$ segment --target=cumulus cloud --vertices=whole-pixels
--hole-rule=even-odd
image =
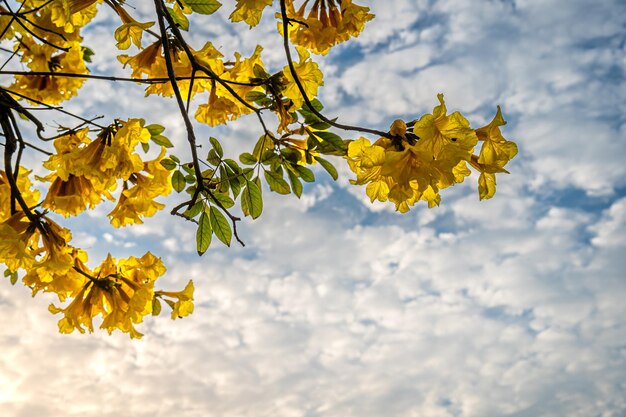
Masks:
[[[321,183],[306,188],[301,200],[265,192],[264,216],[240,227],[247,247],[224,248],[217,241],[203,258],[195,257],[194,226],[163,213],[139,227],[116,230],[106,228],[106,207],[74,220],[75,240],[90,248],[95,262],[110,252],[117,256],[139,255],[148,249],[161,255],[169,268],[164,286],[175,288],[193,277],[196,287],[196,311],[191,317],[175,321],[148,318],[141,328],[147,335],[141,341],[129,341],[126,335],[60,335],[46,307],[53,300],[45,295],[32,299],[27,288],[0,285],[0,410],[7,417],[162,415],[375,417],[380,416],[620,416],[626,412],[623,299],[626,294],[623,253],[626,242],[626,200],[623,196],[624,115],[623,52],[625,6],[619,1],[602,2],[591,9],[581,1],[418,1],[368,2],[378,17],[360,39],[323,59],[330,73],[324,98],[330,110],[348,121],[385,129],[393,118],[413,118],[432,109],[438,92],[444,92],[451,109],[466,111],[475,126],[490,121],[496,104],[501,104],[509,123],[503,133],[517,141],[521,151],[508,176],[500,178],[495,199],[478,203],[475,186],[464,184],[443,194],[442,207],[430,210],[419,206],[403,217],[378,204],[373,210],[362,189],[348,184],[349,174],[339,160],[341,179],[334,185],[320,172]],[[171,102],[156,101],[140,109],[141,89],[110,103],[110,93],[95,85],[72,106],[110,111],[112,105],[157,117],[172,128],[172,138],[183,143],[185,137]],[[225,49],[255,42],[258,35],[275,47],[274,27],[261,32],[226,29],[224,12],[204,28]],[[254,120],[219,131],[228,153],[243,151],[258,133]],[[95,43],[107,32],[112,16],[104,14],[102,24],[89,33]],[[107,52],[94,68],[109,72]],[[278,68],[281,53],[267,52]],[[580,199],[556,198],[566,190]],[[149,10],[141,1],[139,12]]]

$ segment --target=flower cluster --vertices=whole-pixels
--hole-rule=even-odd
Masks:
[[[304,1],[297,10],[292,0],[287,2],[287,15],[290,20],[289,25],[289,37],[295,44],[306,48],[314,53],[325,55],[334,45],[346,41],[352,37],[358,37],[363,30],[365,23],[373,19],[374,15],[369,12],[369,8],[357,5],[350,0],[315,0],[307,14],[307,6],[309,0]],[[279,30],[282,34],[282,23],[278,22]]]
[[[100,328],[105,329],[110,333],[116,329],[130,334],[131,338],[139,338],[143,335],[135,329],[134,325],[142,322],[146,315],[153,313],[153,305],[156,299],[154,283],[166,270],[160,259],[148,252],[140,258],[133,257],[115,260],[110,254],[101,265],[93,271],[89,271],[82,262],[78,261],[76,272],[89,278],[83,278],[83,283],[75,292],[73,300],[66,308],[60,308],[52,304],[49,309],[53,314],[62,313],[63,317],[59,322],[60,333],[70,333],[76,330],[84,334],[85,330],[93,332],[93,318],[100,315],[103,319]],[[181,312],[179,307],[173,307],[177,315],[182,316],[193,312],[193,285],[190,280],[187,288],[180,293],[185,293],[185,301],[192,306],[188,306]],[[159,297],[171,294],[176,298],[179,293],[166,293],[160,292]]]
[[[457,112],[448,115],[442,94],[437,96],[441,104],[435,107],[432,114],[427,114],[414,122],[412,132],[407,132],[407,125],[402,121],[395,121],[390,130],[393,139],[381,138],[372,144],[364,137],[349,143],[346,159],[352,171],[356,173],[354,184],[366,184],[366,192],[372,201],[392,201],[398,211],[405,212],[420,199],[426,201],[430,208],[440,204],[440,190],[461,182],[470,174],[468,162],[482,173],[479,179],[479,198],[491,198],[495,192],[495,172],[507,172],[502,168],[517,152],[516,144],[501,137],[499,127],[505,123],[499,108],[496,117],[488,126],[473,130],[466,118]],[[479,156],[473,155],[474,148],[480,140],[483,143]]]
[[[102,0],[63,1],[59,0],[22,0],[21,9],[34,12],[23,15],[29,17],[18,17],[20,24],[11,25],[7,31],[0,22],[0,32],[3,36],[0,40],[13,39],[15,52],[19,52],[22,61],[33,73],[68,73],[80,75],[89,73],[85,63],[85,52],[81,44],[80,29],[96,15],[96,5]],[[52,75],[29,75],[17,75],[14,82],[8,89],[30,99],[35,104],[55,105],[74,96],[81,87],[85,79],[78,77],[56,77]]]
[[[54,144],[56,151],[43,165],[53,172],[40,180],[51,182],[42,206],[67,217],[78,214],[89,208],[93,208],[104,199],[115,200],[111,194],[117,187],[119,179],[124,183],[116,208],[109,214],[112,226],[119,227],[129,224],[142,223],[141,217],[150,217],[165,206],[153,200],[157,197],[171,193],[170,172],[159,163],[165,156],[164,147],[156,159],[144,163],[135,150],[137,145],[148,142],[151,136],[142,119],[130,119],[126,121],[117,121],[112,125],[100,131],[95,140],[87,138],[88,128],[72,131],[56,139]]]
[[[6,172],[0,170],[0,263],[5,264],[10,271],[24,270],[23,283],[32,289],[33,295],[41,291],[55,293],[60,300],[73,299],[66,308],[51,307],[51,311],[57,313],[62,312],[64,316],[59,323],[60,332],[68,333],[76,329],[81,332],[93,330],[93,318],[100,315],[103,320],[100,327],[110,332],[116,329],[129,333],[131,337],[142,337],[133,325],[141,322],[144,316],[153,312],[152,305],[158,298],[169,297],[177,302],[167,300],[178,318],[193,312],[193,285],[191,281],[182,292],[154,292],[154,282],[166,271],[162,261],[149,252],[140,258],[132,257],[116,261],[110,255],[101,266],[91,271],[86,265],[88,257],[85,251],[70,244],[72,236],[69,230],[60,226],[45,214],[38,214],[33,218],[19,209],[12,214],[9,185]],[[38,191],[33,190],[26,171],[22,170],[17,183],[26,204],[35,206],[40,197]],[[138,179],[138,184],[129,189],[128,200],[141,199],[136,194],[155,186],[145,178]],[[57,149],[81,143],[82,132],[59,141]],[[146,163],[146,171],[165,171],[156,161]],[[65,165],[59,162],[59,172],[69,178],[73,175],[65,172],[71,164],[66,158]]]

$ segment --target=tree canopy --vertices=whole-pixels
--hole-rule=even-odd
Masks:
[[[117,329],[139,338],[142,334],[134,327],[148,315],[159,315],[165,302],[174,319],[193,313],[193,281],[177,292],[154,289],[156,282],[167,270],[159,257],[151,253],[119,259],[108,256],[98,267],[89,266],[87,251],[72,244],[72,233],[63,223],[64,218],[77,215],[108,200],[116,203],[107,216],[113,228],[139,225],[167,206],[157,200],[176,191],[180,202],[169,209],[172,214],[197,225],[196,242],[199,256],[206,252],[215,238],[229,247],[234,240],[244,245],[236,227],[243,217],[258,218],[263,212],[263,192],[302,196],[303,184],[316,181],[316,164],[337,180],[336,164],[343,158],[355,176],[351,183],[364,186],[370,201],[391,202],[400,213],[423,201],[431,208],[441,203],[440,191],[463,181],[477,170],[479,199],[492,198],[496,191],[496,174],[507,172],[504,167],[518,152],[515,143],[504,138],[500,129],[506,123],[498,105],[491,123],[475,129],[459,111],[449,113],[441,93],[431,113],[395,121],[388,128],[346,125],[339,117],[327,116],[318,97],[325,78],[316,62],[337,45],[359,36],[375,15],[350,0],[239,0],[223,5],[217,0],[154,0],[151,20],[142,21],[123,0],[3,0],[0,4],[0,45],[3,56],[0,72],[0,123],[4,168],[0,173],[0,261],[6,266],[5,275],[13,284],[20,280],[34,292],[56,293],[61,304],[49,306],[51,313],[60,314],[59,330],[63,333],[94,331],[94,317],[109,333]],[[86,82],[95,79],[143,84],[147,101],[158,95],[175,99],[184,125],[190,159],[181,158],[167,135],[167,127],[126,113],[107,121],[93,114],[71,114],[60,105],[75,96]],[[208,38],[202,46],[187,41],[204,21],[224,6],[236,30],[249,30],[260,24],[263,13],[275,13],[276,36],[282,37],[284,65],[273,69],[263,63],[263,48],[260,44],[249,57],[235,51],[218,50]],[[126,77],[90,73],[89,62],[98,49],[83,43],[81,32],[103,8],[111,8],[119,18],[119,26],[111,33],[119,50],[118,61],[130,74]],[[258,136],[250,139],[248,152],[227,156],[219,138],[196,135],[199,123],[211,127],[237,122],[243,116],[258,120]],[[61,112],[75,120],[73,126],[60,126],[52,133],[34,111]],[[25,152],[36,154],[49,174],[36,177],[22,162]],[[210,148],[207,155],[199,155],[200,145]]]

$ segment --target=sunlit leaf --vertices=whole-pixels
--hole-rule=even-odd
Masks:
[[[200,255],[204,254],[210,245],[212,237],[212,232],[211,223],[209,217],[206,212],[202,212],[198,223],[198,227],[196,235],[197,252]]]
[[[232,236],[232,232],[231,227],[228,221],[221,211],[216,207],[211,207],[209,214],[212,230],[216,237],[226,245],[230,246]]]
[[[252,181],[247,181],[246,184],[241,193],[241,205],[243,213],[247,216],[250,215],[254,219],[258,218],[261,215],[263,207],[262,195],[259,186]]]
[[[218,139],[214,138],[215,137],[210,137],[209,140],[212,146],[215,150],[219,156],[221,158],[222,158],[224,154],[223,149]]]
[[[338,178],[338,174],[336,168],[328,161],[322,158],[318,157],[316,157],[316,161],[318,161],[322,167],[326,170],[333,179],[333,180],[337,180]]]
[[[287,172],[291,185],[293,192],[298,198],[300,198],[302,193],[303,188],[302,184],[300,180],[291,170],[287,170]]]
[[[264,174],[266,180],[271,190],[280,194],[289,194],[291,190],[287,182],[283,179],[282,175],[272,171],[265,171]]]
[[[157,144],[161,146],[163,146],[167,148],[171,148],[174,146],[173,145],[170,140],[166,137],[162,135],[151,136],[151,140]]]
[[[222,5],[219,1],[215,0],[185,0],[185,3],[190,6],[193,11],[200,14],[211,14],[218,10]]]
[[[158,298],[154,297],[152,301],[152,315],[154,316],[158,316],[160,313],[162,309],[161,306],[161,304]]]
[[[172,186],[177,192],[181,192],[185,187],[186,186],[186,182],[185,177],[181,171],[175,171],[171,178],[171,182]]]
[[[165,158],[161,160],[160,163],[165,169],[170,170],[170,171],[175,169],[177,166],[177,164],[172,160],[168,158]]]

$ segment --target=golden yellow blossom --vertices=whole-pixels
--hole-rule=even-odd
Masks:
[[[154,296],[154,281],[166,271],[160,259],[148,252],[141,258],[132,257],[116,261],[110,254],[101,265],[92,272],[83,265],[79,266],[84,274],[90,276],[85,284],[76,294],[72,302],[65,308],[61,308],[51,305],[49,310],[54,313],[63,313],[63,317],[59,322],[59,328],[62,333],[70,333],[76,330],[83,333],[87,330],[93,333],[93,317],[100,315],[103,319],[101,327],[110,333],[116,329],[130,334],[131,338],[139,338],[143,335],[135,329],[134,325],[143,321],[144,317],[152,312],[152,300]]]
[[[80,74],[88,74],[83,57],[83,53],[79,42],[67,42],[68,52],[60,52],[52,46],[45,44],[38,44],[29,37],[24,37],[21,44],[23,52],[22,59],[31,71],[42,72],[62,72]],[[38,101],[51,105],[55,105],[74,96],[86,79],[75,77],[62,77],[35,75],[17,75],[10,89]]]
[[[27,270],[31,268],[35,261],[35,257],[31,247],[36,245],[38,236],[35,232],[35,228],[31,224],[30,220],[25,216],[23,212],[19,211],[0,224],[0,262],[4,263],[10,271],[16,271],[21,268]]]
[[[171,317],[173,319],[185,317],[193,312],[194,308],[193,300],[194,288],[193,282],[191,279],[182,291],[177,292],[163,291],[158,291],[154,294],[159,297],[168,297],[178,299],[174,302],[166,300],[172,308]]]
[[[251,27],[256,26],[260,21],[263,10],[268,6],[272,5],[273,0],[238,0],[235,9],[230,16],[231,21],[236,22],[243,21]]]
[[[166,206],[155,201],[155,198],[168,195],[172,189],[170,178],[171,172],[163,167],[160,162],[165,156],[165,149],[162,149],[161,154],[154,160],[144,163],[144,170],[140,173],[135,173],[130,177],[130,181],[134,184],[132,187],[124,189],[121,194],[117,205],[108,215],[113,226],[118,227],[124,226],[130,224],[139,224],[144,222],[140,218],[153,216],[157,212]]]
[[[507,172],[504,167],[518,152],[517,146],[514,142],[506,140],[502,135],[499,127],[507,124],[502,115],[500,107],[498,105],[496,114],[491,122],[486,126],[475,130],[478,140],[483,142],[478,158],[472,158],[471,164],[481,172],[479,179],[479,199],[489,199],[495,194],[496,188],[496,182],[495,173]]]
[[[389,200],[395,203],[397,211],[405,212],[419,200],[426,200],[430,208],[438,205],[440,201],[439,190],[463,181],[470,172],[465,163],[470,160],[477,138],[468,121],[458,112],[448,115],[442,95],[437,95],[441,105],[434,107],[433,113],[422,116],[415,124],[412,136],[407,135],[405,122],[395,121],[389,131],[396,139],[381,138],[372,145],[367,139],[362,138],[349,144],[346,158],[350,167],[357,176],[353,183],[358,184],[367,184],[366,192],[372,201],[376,200],[383,201]]]
[[[216,126],[220,124],[226,124],[227,121],[236,119],[242,113],[236,103],[225,97],[219,97],[216,95],[215,88],[213,88],[210,93],[208,103],[199,105],[195,115],[195,119],[210,126]]]
[[[72,33],[89,22],[97,14],[97,4],[103,0],[55,0],[48,5],[49,11],[51,15],[50,19],[57,27],[62,28],[65,33]]]
[[[296,11],[292,0],[287,2],[287,16],[291,19],[289,27],[289,38],[295,44],[305,48],[316,54],[325,54],[335,45],[345,41],[352,37],[358,37],[367,21],[374,19],[374,15],[369,13],[369,8],[357,5],[350,0],[316,0],[305,18],[306,7],[308,0],[303,3],[300,8]],[[278,26],[279,32],[283,34],[283,23],[279,21]],[[340,7],[338,8],[336,2]]]
[[[305,48],[297,47],[297,51],[299,55],[299,62],[294,64],[295,69],[299,79],[309,99],[314,98],[317,94],[318,88],[323,85],[323,75],[316,63],[310,59],[310,54]],[[288,66],[283,69],[283,73],[286,80],[286,84],[282,94],[291,99],[293,103],[293,109],[300,109],[304,103],[302,95]]]
[[[33,207],[39,202],[40,194],[39,190],[31,189],[32,184],[29,178],[30,171],[26,170],[24,167],[20,167],[16,179],[16,185],[28,207]],[[0,222],[7,220],[11,215],[11,189],[5,172],[0,169]]]

